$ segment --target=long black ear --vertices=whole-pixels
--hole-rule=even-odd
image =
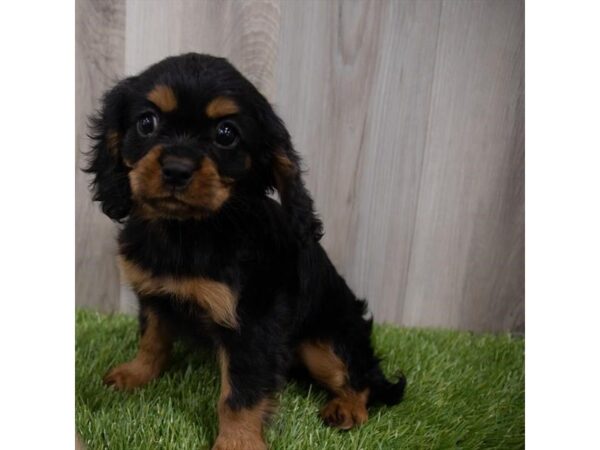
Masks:
[[[120,221],[128,215],[132,205],[130,184],[128,178],[128,168],[124,163],[121,154],[122,139],[126,129],[128,98],[128,90],[132,79],[126,79],[119,83],[103,97],[101,110],[90,118],[90,124],[91,132],[89,136],[93,142],[92,148],[88,155],[88,166],[82,170],[95,176],[89,186],[93,192],[93,200],[100,202],[102,211],[113,220]]]
[[[270,162],[272,185],[279,193],[282,206],[289,218],[293,228],[300,239],[304,242],[310,239],[320,240],[323,235],[323,225],[314,209],[313,200],[305,186],[302,178],[301,159],[293,147],[290,136],[281,119],[276,115],[271,106],[267,104],[265,108],[264,120],[269,131]]]

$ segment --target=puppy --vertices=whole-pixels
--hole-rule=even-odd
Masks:
[[[92,120],[94,142],[87,169],[93,175],[92,190],[105,215],[122,224],[119,237],[119,261],[122,274],[138,295],[140,310],[140,342],[136,358],[109,371],[103,382],[123,390],[140,387],[159,376],[168,360],[173,341],[182,330],[190,329],[211,339],[216,345],[221,374],[221,391],[218,406],[219,432],[213,449],[265,449],[262,425],[273,408],[275,394],[282,387],[294,367],[299,366],[331,394],[331,400],[319,411],[326,424],[345,430],[366,422],[368,405],[380,402],[391,406],[402,399],[406,380],[402,375],[395,384],[385,379],[370,342],[373,321],[365,319],[366,302],[357,299],[333,266],[319,242],[323,229],[301,177],[300,161],[284,125],[265,98],[227,60],[197,53],[164,59],[137,76],[126,78],[105,94],[100,112]],[[275,190],[279,193],[280,203],[267,196]]]

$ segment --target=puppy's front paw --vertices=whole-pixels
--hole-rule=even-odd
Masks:
[[[330,426],[344,430],[347,430],[366,422],[368,418],[368,413],[364,404],[353,400],[338,397],[333,399],[321,409],[320,414],[326,424]]]
[[[108,386],[113,386],[119,390],[131,390],[144,385],[158,376],[158,373],[149,366],[142,363],[136,360],[134,360],[120,365],[110,370],[103,378],[103,383]]]
[[[267,447],[264,441],[258,436],[243,436],[236,437],[219,435],[212,448],[212,450],[267,450]]]

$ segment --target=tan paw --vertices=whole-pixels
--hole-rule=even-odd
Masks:
[[[113,386],[119,390],[131,390],[144,385],[158,376],[158,372],[148,365],[143,364],[136,360],[131,361],[120,365],[112,369],[103,377],[103,383],[109,386]]]
[[[212,450],[267,450],[267,447],[264,441],[258,436],[251,436],[247,435],[242,437],[241,435],[236,437],[219,435],[212,448]]]
[[[358,401],[354,398],[345,398],[335,397],[321,409],[320,414],[326,424],[330,426],[344,430],[347,430],[366,422],[368,418],[368,413],[364,402]]]

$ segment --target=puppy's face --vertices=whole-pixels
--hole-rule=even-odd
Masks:
[[[251,153],[257,153],[256,120],[243,112],[241,103],[233,96],[215,89],[209,89],[199,80],[190,80],[192,85],[187,88],[176,83],[161,82],[145,84],[132,106],[121,150],[121,155],[125,164],[130,170],[128,174],[133,201],[139,205],[141,213],[151,217],[202,217],[219,210],[234,192],[236,182],[247,176],[252,163]]]
[[[251,171],[253,155],[260,160],[260,153],[269,150],[260,148],[260,143],[270,139],[263,135],[267,130],[259,125],[256,108],[256,91],[234,69],[217,60],[203,70],[190,60],[168,60],[130,80],[121,98],[121,121],[115,129],[108,130],[109,150],[126,166],[131,200],[141,214],[149,218],[201,218],[216,212],[234,195],[237,183],[250,184]]]
[[[125,79],[105,95],[101,112],[92,120],[95,143],[87,171],[94,174],[94,199],[102,203],[103,210],[111,219],[122,220],[133,211],[147,219],[188,219],[201,220],[216,213],[235,197],[262,195],[272,189],[279,190],[283,205],[300,232],[318,234],[320,225],[312,210],[312,202],[300,178],[299,159],[292,147],[288,132],[265,98],[226,60],[206,55],[188,54],[163,60],[137,76]]]

